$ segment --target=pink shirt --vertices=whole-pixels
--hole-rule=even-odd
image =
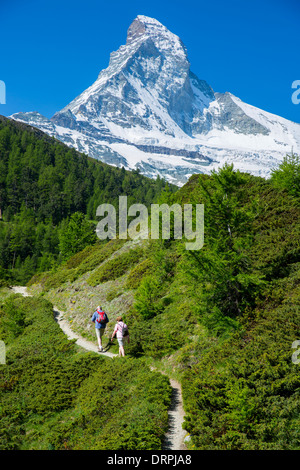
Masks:
[[[127,325],[122,321],[118,322],[117,322],[114,329],[113,336],[116,332],[116,336],[117,338],[121,338],[123,337],[122,330],[123,328],[127,328]]]

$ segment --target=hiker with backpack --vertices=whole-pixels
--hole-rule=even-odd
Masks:
[[[117,318],[117,322],[114,329],[113,333],[111,337],[112,341],[115,335],[116,335],[119,345],[119,355],[121,356],[125,356],[124,345],[124,340],[127,340],[128,344],[129,342],[129,333],[127,325],[123,322],[122,316],[118,316]]]
[[[98,306],[96,310],[93,314],[91,321],[95,323],[95,330],[97,338],[98,344],[98,351],[101,352],[103,351],[102,343],[102,339],[106,326],[106,325],[109,321],[107,315],[100,305]]]

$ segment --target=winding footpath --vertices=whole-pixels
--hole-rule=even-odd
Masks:
[[[187,449],[184,443],[184,439],[186,435],[186,431],[182,427],[184,419],[184,411],[183,407],[181,385],[176,381],[172,379],[169,379],[171,384],[172,392],[171,406],[168,412],[169,420],[169,428],[163,443],[162,450],[187,450]],[[55,319],[64,333],[67,335],[68,339],[76,339],[76,344],[89,351],[97,352],[97,353],[111,358],[119,356],[108,351],[106,352],[98,353],[96,344],[83,338],[72,331],[68,322],[64,318],[64,314],[55,307],[53,308]],[[30,296],[25,286],[13,286],[12,289],[14,293],[18,293],[24,296]],[[152,370],[156,370],[153,367]]]

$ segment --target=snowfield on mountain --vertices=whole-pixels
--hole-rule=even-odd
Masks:
[[[259,176],[268,177],[272,169],[291,151],[300,153],[300,125],[245,103],[230,93],[219,93],[214,91],[205,80],[199,78],[191,71],[187,51],[180,38],[155,19],[140,15],[129,26],[126,44],[111,54],[109,66],[101,71],[96,81],[79,96],[49,119],[36,112],[18,112],[10,118],[25,122],[42,130],[74,148],[106,163],[127,169],[138,169],[147,176],[154,178],[158,175],[180,186],[194,173],[208,173],[226,163],[234,163],[235,168]]]

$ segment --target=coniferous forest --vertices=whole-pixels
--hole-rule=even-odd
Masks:
[[[176,378],[182,387],[188,450],[300,450],[300,365],[293,355],[293,346],[300,338],[300,162],[298,155],[288,155],[268,180],[238,171],[228,164],[209,175],[193,175],[181,189],[168,186],[160,179],[152,181],[137,173],[111,167],[91,159],[27,126],[2,118],[0,122],[0,228],[1,272],[0,337],[8,347],[6,365],[0,365],[0,449],[94,449],[147,450],[160,449],[168,426],[168,411],[171,401],[171,389],[168,377]],[[169,239],[144,240],[139,243],[119,239],[102,242],[95,238],[96,208],[103,201],[118,205],[118,195],[126,194],[130,201],[149,205],[155,201],[171,204],[200,203],[205,207],[204,247],[197,251],[186,251],[183,240],[176,239],[172,231]],[[65,337],[53,318],[53,304],[62,309],[73,329],[88,340],[96,341],[89,324],[92,310],[101,301],[109,315],[107,339],[118,315],[122,314],[131,332],[125,358],[114,358],[114,369],[108,358],[83,351]],[[25,283],[33,296],[26,298],[11,294],[8,285]],[[101,406],[104,395],[108,406]]]
[[[0,121],[0,277],[19,283],[27,282],[34,273],[49,270],[55,265],[96,240],[95,233],[96,210],[99,204],[110,203],[118,209],[119,195],[127,195],[129,205],[137,202],[149,206],[159,195],[167,183],[159,178],[154,181],[144,177],[136,171],[130,172],[94,160],[47,136],[38,130],[3,117]],[[177,188],[168,186],[171,191]]]

